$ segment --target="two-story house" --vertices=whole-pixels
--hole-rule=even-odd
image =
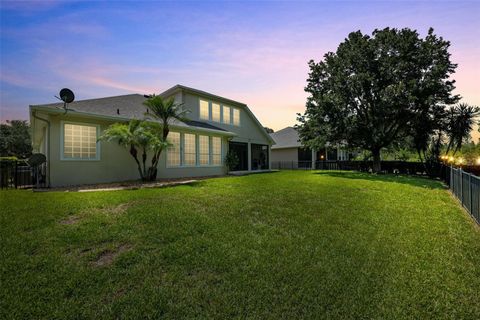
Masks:
[[[30,117],[34,152],[43,153],[47,159],[46,179],[49,186],[61,186],[125,181],[139,179],[135,162],[126,149],[113,142],[98,141],[99,137],[106,128],[113,123],[126,122],[132,119],[144,119],[147,109],[143,103],[148,97],[138,94],[127,95],[77,101],[70,103],[66,111],[61,103],[30,106]],[[158,167],[158,178],[172,178],[222,175],[227,172],[223,161],[229,149],[237,154],[239,162],[234,171],[268,170],[270,166],[270,152],[273,141],[246,104],[181,85],[177,85],[160,94],[165,98],[173,97],[177,103],[181,103],[189,111],[187,122],[174,121],[170,125],[170,132],[168,138],[171,146],[163,152]]]

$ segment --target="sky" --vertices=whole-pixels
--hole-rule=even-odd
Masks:
[[[28,105],[55,102],[59,89],[67,87],[74,91],[77,100],[134,93],[159,93],[176,84],[182,84],[246,103],[264,126],[277,130],[296,124],[296,114],[304,112],[307,95],[304,91],[308,74],[308,60],[320,61],[327,52],[334,51],[350,32],[359,30],[370,34],[375,28],[394,27],[415,29],[424,37],[429,27],[433,27],[436,34],[451,42],[451,60],[459,65],[453,77],[463,102],[480,106],[480,1],[211,1],[144,1],[33,1],[19,1],[11,2],[0,0],[0,117],[2,121],[9,119],[28,119]]]

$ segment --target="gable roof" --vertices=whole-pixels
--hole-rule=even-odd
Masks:
[[[299,147],[303,147],[302,143],[300,142],[300,138],[298,132],[295,128],[291,127],[287,127],[285,128],[280,130],[276,132],[270,134],[270,135],[276,143],[273,147],[272,145],[272,150],[274,149],[291,148]]]
[[[68,112],[73,114],[119,121],[127,121],[133,119],[144,119],[147,108],[143,103],[148,97],[138,94],[125,95],[101,98],[94,99],[78,100],[67,105]],[[173,119],[169,125],[173,127],[212,132],[217,132],[220,134],[235,135],[235,134],[204,122],[196,121],[186,121],[184,122]],[[52,104],[34,105],[29,106],[33,109],[44,110],[53,113],[64,113],[63,103],[50,103]]]
[[[183,91],[191,93],[196,95],[205,96],[217,101],[226,103],[231,105],[235,105],[244,109],[248,115],[252,118],[259,128],[264,136],[272,143],[276,143],[275,142],[265,129],[264,127],[256,117],[251,111],[246,104],[241,102],[230,99],[214,94],[208,92],[193,88],[178,84],[163,92],[159,95],[165,96],[169,96],[179,91]]]

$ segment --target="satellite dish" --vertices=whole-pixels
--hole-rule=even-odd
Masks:
[[[54,96],[58,99],[63,101],[64,102],[63,109],[65,112],[66,115],[67,111],[68,111],[67,104],[73,102],[75,97],[73,92],[69,89],[67,88],[63,88],[62,90],[61,88],[59,95],[61,97]]]
[[[60,95],[60,99],[65,103],[69,103],[73,102],[75,97],[73,92],[69,89],[67,88],[63,88],[62,90],[61,88],[59,95]]]

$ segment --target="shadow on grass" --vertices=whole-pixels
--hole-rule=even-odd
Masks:
[[[318,171],[313,174],[348,179],[387,182],[406,184],[417,187],[425,188],[430,189],[447,189],[439,180],[435,180],[425,177],[411,176],[405,175],[383,174],[374,174],[361,172],[341,171]]]

